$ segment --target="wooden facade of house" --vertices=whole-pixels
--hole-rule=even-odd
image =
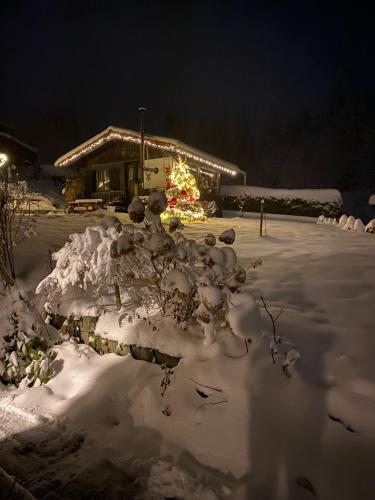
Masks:
[[[104,203],[120,201],[127,206],[133,197],[137,195],[147,195],[150,191],[144,187],[144,173],[140,165],[140,136],[138,132],[112,127],[108,127],[106,130],[59,158],[55,163],[55,167],[68,167],[76,172],[76,177],[68,182],[65,192],[65,202],[69,203],[77,199],[103,199]],[[146,165],[148,160],[166,157],[176,159],[180,157],[186,160],[191,172],[195,175],[202,200],[217,200],[220,193],[220,175],[224,173],[234,175],[243,173],[236,166],[220,160],[177,141],[170,139],[146,135],[144,143],[144,155]]]

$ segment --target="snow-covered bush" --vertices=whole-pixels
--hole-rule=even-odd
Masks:
[[[56,262],[55,268],[38,286],[37,293],[45,293],[51,311],[55,313],[67,312],[62,305],[66,297],[71,305],[79,298],[88,301],[93,305],[99,302],[101,296],[113,296],[116,285],[120,289],[122,303],[127,306],[121,310],[128,319],[133,315],[142,315],[145,320],[155,315],[170,317],[185,330],[192,324],[200,325],[207,345],[213,342],[218,330],[227,328],[236,335],[251,336],[254,330],[242,322],[242,329],[234,327],[235,319],[232,308],[237,308],[239,314],[243,310],[249,324],[251,314],[245,299],[249,300],[249,294],[244,295],[238,290],[246,279],[246,272],[238,263],[235,251],[229,246],[217,247],[215,235],[208,234],[201,243],[185,237],[179,230],[167,235],[160,221],[160,212],[163,208],[163,199],[153,195],[145,211],[135,199],[131,205],[132,219],[140,221],[144,211],[145,227],[128,224],[123,225],[114,217],[104,219],[102,225],[87,228],[84,233],[71,235],[69,242],[53,256]],[[228,229],[217,238],[226,245],[233,243],[235,236],[234,229]],[[239,306],[239,293],[242,297],[243,307]],[[252,306],[251,311],[258,310]]]
[[[375,232],[375,219],[372,220],[365,226],[361,219],[359,218],[356,219],[354,216],[350,216],[342,215],[338,221],[334,218],[327,218],[321,214],[317,220],[317,224],[325,224],[337,226],[344,230],[350,230],[358,232],[371,232],[371,233]]]
[[[14,247],[24,238],[30,237],[35,234],[30,220],[25,215],[25,211],[28,204],[29,197],[27,184],[23,181],[12,181],[12,177],[16,177],[13,169],[3,166],[0,170],[0,283],[5,287],[13,286],[16,275],[16,270],[14,254]]]
[[[241,215],[245,212],[259,212],[262,198],[264,201],[264,209],[266,213],[279,214],[285,214],[316,217],[323,213],[325,216],[336,217],[342,212],[342,198],[340,192],[334,189],[277,189],[252,186],[232,185],[222,186],[222,201],[223,209],[228,210],[240,211]]]
[[[356,219],[352,216],[349,216],[346,221],[345,223],[342,227],[343,230],[354,230],[355,220]]]
[[[345,226],[346,223],[348,218],[347,215],[343,214],[343,216],[342,214],[339,220],[339,226],[341,227]]]
[[[49,349],[51,342],[43,324],[29,306],[24,292],[14,287],[4,296],[3,307],[0,316],[0,381],[6,384],[24,385],[29,387],[47,383],[54,373],[51,363],[56,358],[56,353]]]
[[[360,218],[357,218],[355,221],[354,226],[354,230],[358,232],[364,232],[365,230],[365,226]]]

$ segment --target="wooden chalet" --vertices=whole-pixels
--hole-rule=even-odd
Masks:
[[[76,172],[76,177],[68,181],[65,193],[65,200],[66,204],[77,199],[102,199],[105,203],[121,201],[126,206],[134,196],[148,195],[150,191],[157,189],[165,189],[164,168],[180,158],[186,161],[191,171],[196,177],[202,200],[217,200],[220,193],[220,178],[221,174],[233,176],[244,174],[236,165],[226,162],[173,139],[148,135],[144,135],[144,171],[140,165],[140,133],[135,131],[110,126],[102,132],[57,159],[55,163],[56,168],[68,167]]]
[[[16,166],[18,175],[20,179],[28,179],[37,175],[38,163],[38,148],[24,142],[17,137],[13,128],[0,122],[0,153],[6,154],[9,159],[10,164]]]

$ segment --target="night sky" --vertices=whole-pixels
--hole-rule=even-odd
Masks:
[[[255,132],[261,128],[275,108],[287,119],[307,109],[316,113],[327,108],[342,81],[357,95],[371,95],[374,89],[374,43],[372,14],[359,2],[333,4],[325,2],[263,2],[217,1],[155,2],[97,1],[29,1],[3,1],[0,8],[2,49],[1,66],[0,120],[15,127],[19,136],[39,146],[42,161],[54,161],[59,155],[111,124],[128,128],[138,128],[137,106],[142,104],[147,107],[146,132],[164,135],[171,135],[237,163],[244,169],[247,161],[233,138],[241,124]]]

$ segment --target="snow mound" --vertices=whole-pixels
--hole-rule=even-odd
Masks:
[[[355,220],[354,229],[355,231],[360,232],[364,232],[365,230],[365,226],[360,218],[358,218]]]
[[[349,216],[346,221],[345,225],[342,226],[342,229],[345,230],[354,230],[355,220],[356,219],[352,216]]]
[[[366,225],[365,230],[365,231],[371,233],[375,233],[375,219],[373,219]]]
[[[258,335],[260,327],[260,315],[258,307],[254,298],[249,292],[242,292],[238,293],[231,294],[229,305],[230,304],[228,313],[227,313],[226,318],[233,332],[238,336],[247,339],[253,339]]]
[[[148,493],[151,498],[179,498],[189,500],[218,500],[218,498],[212,490],[204,487],[186,471],[178,466],[164,460],[160,460],[152,465],[150,471],[150,476],[148,480]]]
[[[344,214],[340,217],[338,225],[341,227],[345,226],[346,223],[348,218],[347,215]]]

